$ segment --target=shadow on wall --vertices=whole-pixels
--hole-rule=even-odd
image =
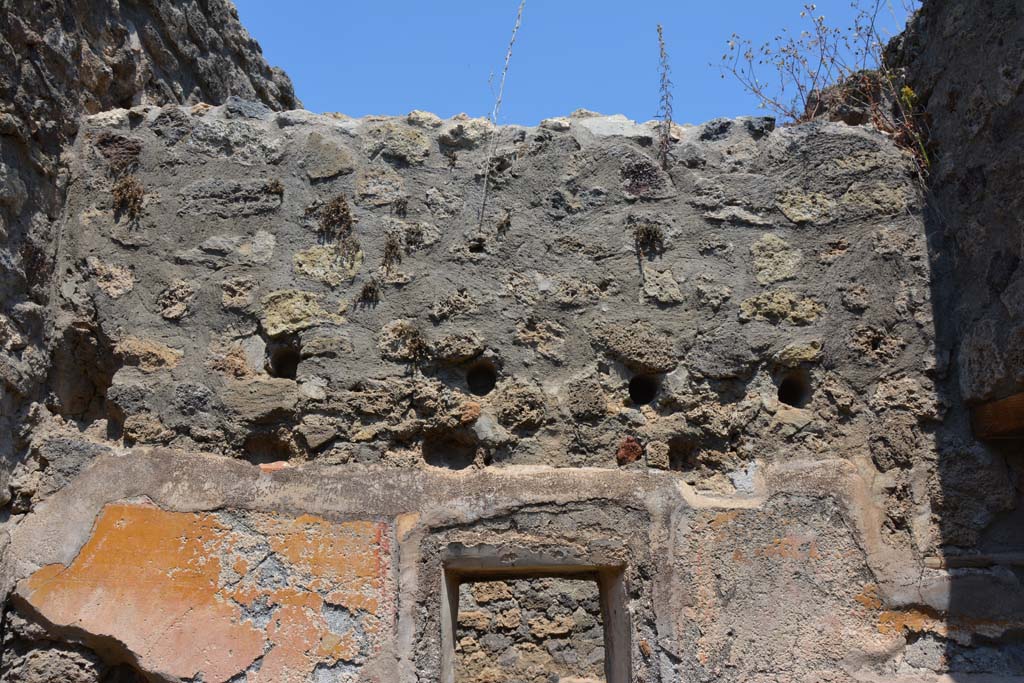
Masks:
[[[926,220],[937,350],[936,382],[948,412],[934,434],[938,456],[938,478],[929,491],[940,535],[937,551],[926,559],[919,607],[910,630],[906,664],[947,673],[955,681],[974,681],[979,674],[995,675],[1000,680],[1024,680],[1024,431],[1014,426],[1012,405],[994,406],[986,423],[971,424],[992,402],[1024,393],[1024,197],[1019,190],[1024,173],[1021,151],[1024,147],[1024,6],[1017,0],[931,0],[915,19],[902,47],[911,82],[931,117],[931,139],[937,155],[929,180]],[[1002,438],[991,438],[995,427],[1003,431]]]

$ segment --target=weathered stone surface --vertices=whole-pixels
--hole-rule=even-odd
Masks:
[[[255,194],[214,193],[203,199],[217,223],[182,232],[171,244],[152,239],[145,252],[132,252],[133,294],[157,303],[158,318],[143,315],[129,296],[92,298],[101,331],[132,318],[138,330],[181,351],[175,381],[196,381],[213,372],[210,400],[198,421],[180,413],[163,387],[148,401],[124,403],[120,388],[114,429],[128,425],[131,438],[261,460],[377,463],[391,467],[450,465],[455,451],[474,467],[535,464],[616,467],[616,450],[627,435],[674,445],[671,459],[699,489],[734,494],[754,450],[769,454],[804,436],[757,419],[756,407],[774,401],[780,367],[807,367],[812,410],[833,411],[832,392],[814,393],[833,360],[788,348],[799,338],[850,340],[832,352],[852,369],[842,381],[865,393],[882,373],[918,371],[909,360],[929,343],[915,316],[923,274],[893,276],[887,265],[900,252],[878,252],[871,241],[850,242],[843,212],[816,233],[781,227],[770,233],[705,219],[704,214],[734,205],[784,225],[774,203],[796,173],[815,191],[829,192],[828,177],[809,176],[790,150],[812,148],[816,154],[889,156],[888,141],[867,131],[818,125],[754,135],[746,124],[677,132],[707,155],[693,182],[678,183],[645,151],[647,136],[604,135],[587,128],[500,129],[497,134],[535,147],[512,168],[496,169],[492,197],[501,210],[480,229],[470,189],[487,149],[463,146],[453,169],[442,152],[444,132],[466,122],[459,118],[439,127],[386,119],[344,120],[307,114],[280,119],[236,117],[226,108],[207,108],[200,116],[176,108],[173,127],[185,141],[196,126],[228,133],[217,121],[246,126],[239,140],[251,153],[226,150],[175,180],[144,161],[149,149],[164,149],[168,111],[152,111],[130,134],[140,148],[137,176],[167,198],[215,179],[219,187],[251,188]],[[88,253],[106,263],[123,263],[126,247],[96,221],[67,227],[67,254]],[[331,184],[306,182],[320,139],[347,151],[353,172],[334,175]],[[871,277],[886,305],[864,312],[823,305],[853,288],[852,278]],[[101,176],[107,169],[90,150],[97,130],[126,125],[104,119],[86,123],[78,175]],[[561,186],[567,150],[580,165],[573,190],[535,206],[536,188]],[[428,140],[431,152],[418,164],[383,151],[397,133],[400,139]],[[178,203],[164,200],[147,207],[147,221],[180,220]],[[913,217],[886,218],[890,233],[919,241]],[[846,253],[827,274],[802,255],[836,251]],[[661,236],[654,251],[638,241],[637,226],[657,226]],[[325,227],[325,209],[340,196],[345,202],[338,226]],[[62,290],[76,297],[89,296],[73,270]],[[86,191],[72,196],[75,217],[94,204]],[[839,438],[837,431],[814,431],[817,451]],[[466,393],[485,394],[468,420]],[[633,395],[632,378],[649,383],[644,399]],[[724,143],[736,146],[731,162],[713,152]],[[297,150],[287,157],[260,157],[258,150]],[[687,439],[701,455],[687,460]],[[847,274],[856,252],[860,271]],[[841,178],[869,172],[857,166]],[[782,278],[785,288],[764,289]],[[663,376],[683,370],[670,384]]]
[[[339,143],[321,133],[315,132],[309,135],[307,139],[306,156],[306,172],[310,180],[315,181],[331,179],[337,176],[353,173],[356,168],[350,152]]]
[[[293,415],[299,399],[298,391],[294,382],[285,379],[267,378],[258,378],[242,382],[235,382],[228,385],[229,390],[225,395],[225,405],[246,422],[265,421]]]
[[[28,5],[1,12],[11,107],[0,113],[0,198],[4,304],[0,316],[0,580],[7,591],[0,679],[96,681],[433,681],[461,672],[484,683],[505,677],[630,680],[918,681],[972,674],[1013,677],[1024,592],[998,554],[1020,546],[1019,468],[1012,445],[978,444],[969,433],[969,405],[1017,392],[1024,378],[1018,197],[1019,12],[1011,3],[927,2],[911,33],[889,49],[903,60],[939,151],[924,189],[904,137],[820,120],[788,127],[751,117],[672,127],[667,161],[655,159],[658,125],[581,111],[528,128],[414,112],[399,119],[271,111],[286,104],[224,4],[144,2],[107,7]],[[597,576],[610,594],[607,611],[566,584]],[[485,565],[508,581],[479,581]],[[602,649],[626,633],[630,647]],[[489,202],[481,217],[485,165]]]
[[[767,234],[752,245],[753,266],[757,281],[761,284],[766,285],[795,278],[801,261],[800,251],[792,248],[789,243],[772,234]]]
[[[229,218],[237,216],[251,216],[271,211],[277,208],[281,202],[280,194],[269,181],[226,181],[219,179],[209,179],[194,182],[181,190],[181,206],[179,210],[181,215],[211,215],[223,218]]]
[[[196,294],[191,285],[183,280],[178,280],[173,283],[159,295],[157,303],[161,308],[160,315],[167,320],[179,320],[186,316],[189,311],[189,305]]]
[[[240,25],[235,7],[225,0],[186,3],[152,0],[124,3],[102,0],[98,3],[62,2],[47,4],[18,0],[0,8],[0,115],[0,260],[0,291],[7,306],[46,304],[51,291],[45,284],[54,267],[52,220],[64,210],[69,146],[79,131],[81,114],[94,114],[114,129],[143,117],[148,106],[203,103],[226,104],[225,117],[237,120],[299,105],[287,75],[266,63],[257,44]],[[11,420],[24,419],[32,400],[40,400],[45,392],[47,343],[40,326],[23,327],[17,322],[38,361],[23,367],[0,358],[0,369],[9,384],[18,385],[21,398],[0,410],[0,454],[24,452],[25,444]],[[182,142],[194,150],[218,156],[239,137],[225,121],[183,130],[180,123],[184,111],[171,106],[155,128],[168,148]],[[139,143],[129,135],[100,134],[97,140],[101,163],[108,165],[107,185],[138,167]],[[98,286],[113,297],[122,297],[132,289],[130,264],[89,259]],[[110,232],[126,246],[147,246],[151,236],[139,232],[150,206],[167,198],[154,188],[146,188],[141,220],[117,220]]]
[[[493,130],[493,126],[488,120],[481,118],[472,119],[462,115],[441,127],[438,139],[440,144],[452,148],[469,150],[479,147],[486,139],[489,133]]]
[[[786,367],[795,367],[805,363],[813,363],[818,361],[822,355],[822,343],[816,339],[805,343],[793,343],[789,344],[780,351],[776,358],[777,362]]]
[[[594,339],[597,344],[606,350],[611,357],[622,362],[636,372],[649,372],[658,373],[671,371],[677,363],[671,341],[667,335],[661,334],[652,329],[648,323],[638,321],[630,323],[604,323],[594,330]]]
[[[319,295],[313,292],[298,290],[280,290],[266,294],[261,301],[261,322],[266,333],[271,336],[294,333],[315,325],[325,323],[337,318],[328,313],[321,307]]]
[[[800,297],[790,290],[780,289],[770,292],[766,292],[746,300],[740,304],[741,313],[746,319],[763,320],[775,323],[780,322],[786,322],[798,325],[807,325],[819,317],[824,310],[823,306],[811,297]]]
[[[361,268],[364,256],[362,251],[358,251],[350,258],[340,255],[335,247],[317,245],[296,253],[293,258],[294,268],[297,273],[307,278],[319,281],[331,286],[336,287],[353,279]]]
[[[130,268],[126,266],[107,264],[97,259],[90,259],[89,265],[96,282],[97,287],[112,299],[120,298],[131,291],[134,286],[134,277]]]
[[[602,624],[597,583],[593,581],[546,578],[547,579],[467,583],[462,585],[459,594],[457,673],[460,682],[492,680],[496,676],[513,676],[527,681],[559,674],[559,680],[603,679],[604,675],[604,654]]]
[[[7,635],[5,646],[5,660],[2,672],[5,681],[21,683],[40,683],[44,681],[59,681],[69,683],[100,683],[103,679],[106,668],[95,655],[84,648],[55,645],[51,642],[33,642],[29,637],[27,643],[13,641],[12,635],[21,635],[16,633]],[[15,628],[21,624],[14,623]]]
[[[158,341],[133,337],[127,337],[118,342],[114,350],[126,365],[136,366],[144,372],[151,373],[159,370],[176,366],[182,356],[182,352],[172,348]]]
[[[962,344],[959,361],[960,375],[960,388],[965,401],[976,402],[992,397],[994,391],[1004,377],[1006,371],[994,320],[983,320],[967,334]]]
[[[776,205],[786,218],[799,225],[803,224],[828,222],[831,218],[836,202],[824,194],[820,193],[803,194],[797,191],[787,190],[780,194],[776,201]]]
[[[406,115],[407,122],[411,125],[423,128],[436,128],[442,126],[442,119],[433,113],[420,110],[415,110]]]
[[[662,304],[669,305],[678,304],[684,302],[684,296],[674,275],[671,270],[660,271],[645,264],[642,271],[644,284],[643,289],[644,294],[647,298]]]
[[[364,150],[371,158],[381,155],[385,158],[411,164],[421,164],[428,158],[431,152],[431,140],[427,135],[416,128],[392,121],[369,126],[362,134]]]

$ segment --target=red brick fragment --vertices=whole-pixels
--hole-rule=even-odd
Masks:
[[[631,436],[627,436],[621,442],[616,454],[616,460],[620,466],[637,461],[643,456],[643,448],[637,439]]]

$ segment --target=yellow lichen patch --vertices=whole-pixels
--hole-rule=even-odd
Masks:
[[[897,635],[905,632],[920,633],[926,631],[946,636],[947,632],[945,621],[937,615],[916,609],[899,611],[886,611],[879,614],[878,631],[884,635]]]
[[[908,204],[908,198],[905,191],[901,188],[895,188],[883,183],[854,183],[840,199],[841,203],[851,209],[874,215],[890,215],[899,213],[905,210]]]
[[[220,683],[240,674],[261,657],[259,669],[247,671],[250,683],[309,680],[318,665],[330,666],[342,661],[360,666],[378,652],[388,638],[394,614],[389,525],[376,522],[333,523],[307,514],[295,520],[264,513],[232,512],[199,514],[166,512],[149,506],[117,504],[105,507],[89,540],[70,566],[53,565],[42,568],[20,586],[22,594],[47,620],[122,641],[145,670],[159,671],[181,678],[201,677],[209,683]]]
[[[840,170],[861,173],[865,173],[881,167],[886,161],[885,157],[877,153],[865,151],[859,151],[832,159],[832,163]]]
[[[864,607],[872,610],[881,608],[882,603],[878,596],[876,584],[868,583],[859,594],[853,598]]]

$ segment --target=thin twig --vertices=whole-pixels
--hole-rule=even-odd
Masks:
[[[489,189],[489,178],[493,156],[495,152],[500,131],[497,127],[506,79],[508,73],[514,45],[521,25],[526,0],[521,0],[511,37],[508,45],[496,100],[490,118],[495,127],[486,161],[483,191],[479,220],[479,226],[482,230]]]
[[[657,29],[659,48],[660,86],[660,99],[658,116],[660,120],[659,131],[659,147],[658,154],[660,163],[663,170],[668,170],[668,155],[670,150],[672,121],[673,112],[669,60],[665,44],[662,24],[658,24]]]

